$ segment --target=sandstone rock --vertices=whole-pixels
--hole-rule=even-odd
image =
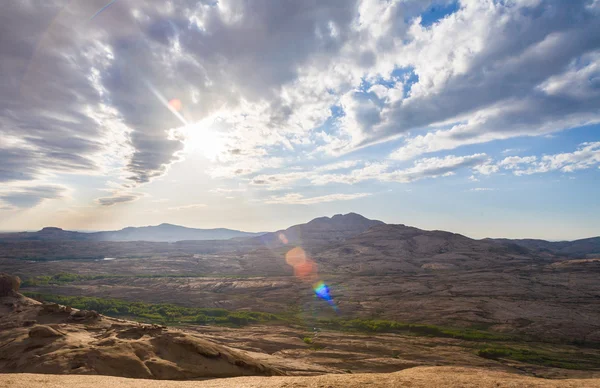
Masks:
[[[42,325],[38,325],[29,330],[29,337],[34,338],[46,338],[59,337],[64,336],[64,334],[48,326]]]
[[[83,321],[95,319],[100,319],[100,316],[96,311],[92,310],[77,310],[79,311],[72,312],[69,318],[70,319],[76,321]]]
[[[61,311],[61,307],[59,304],[55,303],[44,303],[42,306],[42,312],[47,313],[56,313]]]
[[[130,328],[120,332],[117,335],[118,338],[139,339],[146,335],[151,337],[155,337],[163,333],[163,327],[156,325],[141,325],[139,326]]]
[[[4,273],[0,273],[0,296],[7,296],[12,295],[17,292],[18,292],[21,282],[20,278],[17,276],[12,276],[8,274]]]

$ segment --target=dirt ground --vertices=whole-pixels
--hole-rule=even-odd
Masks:
[[[26,374],[0,375],[0,387],[35,388],[39,387],[52,388],[86,388],[91,386],[100,387],[123,388],[259,388],[349,388],[366,386],[376,388],[402,387],[423,388],[449,387],[478,388],[512,388],[531,387],[548,388],[552,387],[587,388],[600,387],[600,379],[588,380],[576,379],[553,381],[485,369],[448,367],[417,367],[390,374],[356,374],[291,377],[246,377],[219,379],[203,381],[163,381],[141,380],[102,376],[68,376]]]

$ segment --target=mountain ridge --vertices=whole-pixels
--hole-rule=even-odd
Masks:
[[[43,228],[36,232],[26,232],[0,233],[0,241],[40,241],[63,240],[68,241],[72,240],[79,241],[139,241],[162,242],[172,242],[186,240],[226,240],[234,238],[245,238],[257,236],[261,234],[224,228],[212,228],[208,229],[194,228],[165,223],[153,226],[127,227],[119,230],[111,231],[85,232],[71,231],[56,227],[51,226]]]
[[[0,233],[0,242],[21,241],[81,241],[124,242],[142,241],[153,242],[169,242],[227,240],[245,242],[251,245],[265,245],[271,249],[288,245],[319,246],[334,244],[359,235],[374,227],[385,225],[405,228],[423,233],[447,233],[468,238],[474,242],[491,243],[508,250],[521,253],[552,254],[570,257],[600,257],[600,236],[567,241],[549,241],[541,239],[519,239],[497,238],[472,239],[466,236],[452,232],[437,230],[424,230],[402,224],[388,224],[378,220],[373,220],[353,212],[344,214],[336,214],[330,217],[326,216],[315,218],[305,223],[298,224],[273,232],[263,232],[255,233],[225,228],[213,228],[207,229],[193,228],[167,223],[137,227],[126,227],[119,230],[90,232],[71,231],[52,226],[45,227],[36,232],[24,232]]]

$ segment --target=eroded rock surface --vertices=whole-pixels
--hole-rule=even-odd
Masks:
[[[94,374],[153,379],[192,379],[206,377],[225,377],[259,375],[268,376],[286,374],[281,370],[253,358],[245,352],[232,349],[195,335],[155,325],[148,325],[105,317],[94,311],[78,310],[55,304],[42,304],[16,293],[18,285],[12,277],[2,276],[2,285],[6,295],[0,298],[0,373]]]

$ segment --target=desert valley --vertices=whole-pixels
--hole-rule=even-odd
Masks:
[[[564,380],[600,377],[600,290],[597,279],[600,269],[600,237],[568,242],[494,239],[475,240],[452,232],[421,230],[410,226],[386,224],[352,213],[320,218],[276,232],[214,240],[176,240],[163,230],[171,225],[146,228],[154,236],[143,242],[144,232],[135,235],[140,241],[115,241],[118,232],[110,234],[111,242],[83,233],[46,228],[38,232],[0,234],[0,271],[20,278],[20,296],[6,296],[0,323],[0,373],[101,374],[135,378],[176,379],[253,375],[307,375],[375,373],[391,373],[414,367],[477,367],[504,373]],[[193,359],[208,356],[208,370],[192,366],[206,364]],[[93,315],[73,319],[73,312],[79,309]],[[38,340],[30,331],[37,328],[48,331]],[[160,231],[172,241],[156,241]],[[326,298],[316,287],[315,283],[327,288]],[[219,367],[211,355],[219,353]]]

